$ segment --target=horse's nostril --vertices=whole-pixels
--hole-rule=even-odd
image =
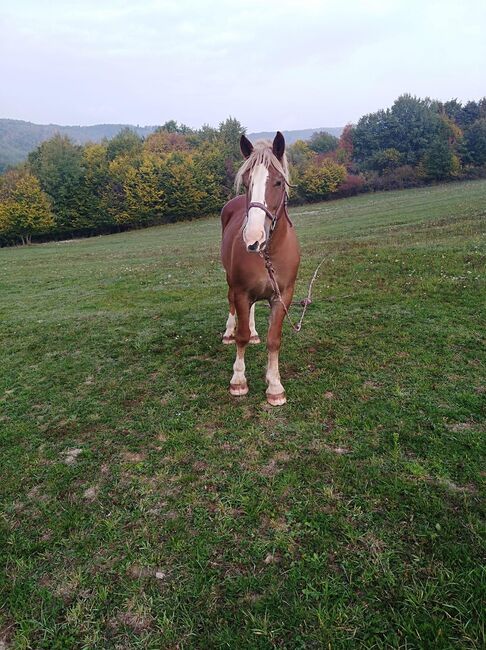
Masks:
[[[258,241],[254,242],[254,243],[247,246],[247,250],[253,252],[258,251],[259,243]]]

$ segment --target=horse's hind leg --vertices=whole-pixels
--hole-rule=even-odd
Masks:
[[[250,309],[249,301],[246,296],[239,296],[235,302],[237,317],[238,318],[237,325],[236,337],[235,337],[237,348],[236,358],[233,367],[233,374],[230,384],[230,391],[231,395],[238,396],[246,395],[248,392],[248,386],[245,374],[245,363],[244,359],[245,353],[245,349],[250,339],[249,313]]]
[[[232,344],[235,342],[236,322],[236,312],[234,303],[233,298],[233,293],[230,289],[228,292],[229,309],[229,313],[228,318],[226,324],[226,328],[222,340],[223,344]]]
[[[249,319],[250,335],[250,344],[258,344],[261,342],[255,325],[255,303],[253,303],[250,309]]]

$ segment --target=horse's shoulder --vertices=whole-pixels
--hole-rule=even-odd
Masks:
[[[221,218],[223,230],[234,215],[239,212],[242,214],[244,213],[246,197],[243,195],[238,195],[232,199],[227,202],[224,206],[221,213]]]

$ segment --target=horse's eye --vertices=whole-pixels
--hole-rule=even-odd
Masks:
[[[279,180],[275,182],[275,186],[281,186],[282,184],[283,183]]]

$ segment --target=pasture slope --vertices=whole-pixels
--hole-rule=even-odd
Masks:
[[[246,398],[232,399],[227,392],[235,350],[219,343],[227,312],[225,279],[219,260],[219,221],[215,218],[79,241],[0,250],[1,334],[0,362],[1,490],[2,502],[0,632],[5,647],[18,649],[305,648],[484,648],[484,519],[484,421],[480,420],[486,392],[481,342],[484,331],[484,240],[486,181],[354,197],[291,210],[304,252],[297,293],[302,296],[317,261],[326,256],[302,333],[294,336],[285,325],[281,370],[289,401],[283,408],[269,408],[264,399],[265,347],[251,347],[246,354],[250,392]],[[262,336],[268,309],[258,306],[256,322]]]

